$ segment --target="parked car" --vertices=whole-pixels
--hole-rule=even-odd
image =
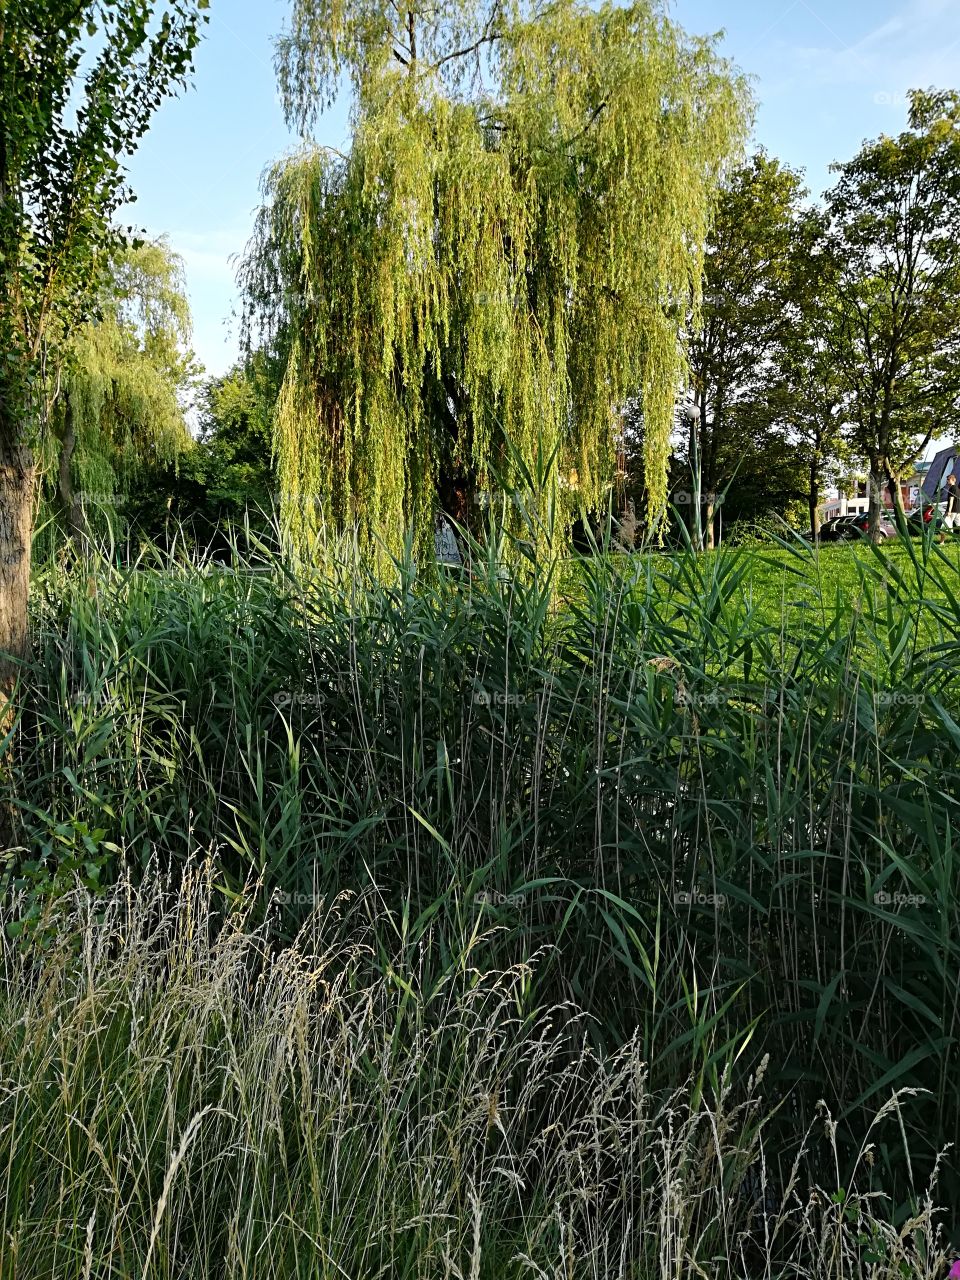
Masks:
[[[857,517],[853,515],[844,515],[828,520],[822,524],[819,531],[819,540],[825,542],[830,542],[842,540],[844,528]]]
[[[944,512],[945,504],[937,504],[927,503],[911,512],[907,519],[908,530],[911,536],[920,536],[932,528],[936,532],[942,530],[944,522]]]
[[[843,527],[840,534],[841,540],[852,540],[869,535],[870,527],[870,517],[868,512],[851,518]],[[878,530],[878,538],[882,541],[896,536],[897,530],[893,513],[884,511],[881,515]]]

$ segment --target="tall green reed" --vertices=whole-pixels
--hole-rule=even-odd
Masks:
[[[532,1002],[585,1008],[595,1051],[609,1054],[637,1034],[655,1089],[692,1077],[698,1090],[717,1089],[728,1064],[745,1080],[768,1055],[767,1084],[785,1143],[814,1122],[822,1098],[838,1117],[839,1154],[852,1169],[867,1116],[898,1088],[920,1089],[903,1111],[914,1164],[906,1166],[899,1123],[886,1120],[875,1172],[906,1222],[943,1145],[958,1140],[957,986],[958,928],[953,849],[960,737],[956,670],[960,616],[955,559],[934,545],[853,557],[854,579],[841,587],[829,574],[838,560],[799,543],[707,555],[614,555],[606,544],[572,563],[542,558],[520,545],[505,568],[495,542],[470,544],[472,573],[428,572],[408,555],[389,578],[374,576],[345,539],[305,564],[265,555],[257,573],[239,557],[233,571],[176,560],[118,569],[99,561],[41,579],[36,597],[37,656],[19,723],[12,799],[21,812],[23,853],[9,855],[10,878],[36,888],[52,866],[98,883],[155,857],[174,870],[199,849],[213,851],[224,891],[239,895],[251,872],[286,898],[280,935],[289,939],[316,897],[375,887],[406,943],[424,943],[424,981],[440,985],[474,956],[503,969],[549,948],[530,983]],[[960,1204],[960,1179],[950,1157],[941,1175],[944,1195]]]

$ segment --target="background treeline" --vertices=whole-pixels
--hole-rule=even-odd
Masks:
[[[266,357],[258,356],[220,378],[206,378],[190,348],[191,322],[182,263],[164,242],[117,250],[102,275],[95,317],[75,333],[59,367],[60,391],[53,405],[41,486],[35,552],[42,561],[91,542],[128,560],[149,544],[169,549],[175,541],[201,556],[222,556],[231,548],[231,531],[249,530],[267,536],[278,497],[272,459],[272,411],[275,394]]]
[[[957,320],[960,315],[960,227],[955,225],[960,204],[960,108],[956,94],[917,94],[912,97],[910,129],[897,139],[883,138],[837,169],[838,181],[820,205],[811,205],[799,174],[761,153],[730,174],[724,183],[706,251],[702,306],[689,315],[688,411],[677,415],[669,459],[668,492],[676,514],[709,547],[722,535],[786,520],[800,530],[816,531],[827,487],[859,469],[870,475],[871,517],[880,520],[884,489],[898,505],[901,487],[931,442],[955,431],[958,393]],[[171,255],[154,246],[141,251],[136,267],[121,258],[105,298],[108,319],[90,327],[74,342],[62,408],[59,496],[68,532],[80,526],[71,506],[70,490],[116,492],[125,517],[113,530],[141,540],[166,541],[171,527],[183,529],[198,548],[225,554],[227,543],[217,531],[248,520],[266,536],[265,514],[282,505],[294,523],[310,510],[331,515],[324,486],[287,493],[281,483],[277,416],[289,362],[283,339],[255,350],[228,375],[203,384],[194,411],[195,439],[177,422],[173,399],[187,390],[188,370],[178,353],[186,306]],[[643,533],[649,500],[643,396],[625,403],[620,428],[621,476],[607,487],[616,510],[636,513],[622,524],[629,544]],[[487,496],[476,473],[468,480],[441,465],[435,477],[438,506],[476,533],[484,524]],[[139,319],[128,313],[136,289]]]
[[[762,153],[731,175],[723,190],[706,257],[702,325],[689,331],[691,421],[680,424],[673,459],[672,495],[688,510],[698,505],[707,546],[736,521],[754,522],[771,513],[815,533],[827,487],[860,470],[870,478],[871,520],[878,521],[884,504],[901,505],[900,482],[907,479],[933,439],[956,435],[958,422],[957,318],[960,305],[960,128],[956,93],[912,94],[909,131],[866,143],[856,158],[833,166],[838,180],[819,203],[810,203],[800,175]],[[631,497],[639,511],[643,500],[638,444],[643,436],[642,404],[633,404],[626,414]],[[723,497],[722,521],[715,508]],[[699,503],[690,488],[699,485]]]

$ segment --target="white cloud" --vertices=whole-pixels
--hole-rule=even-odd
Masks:
[[[960,82],[960,7],[955,0],[913,0],[891,18],[867,32],[853,44],[846,45],[832,29],[824,0],[801,0],[804,5],[833,39],[823,44],[807,46],[779,45],[782,72],[788,73],[777,88],[795,87],[800,80],[811,86],[861,86],[871,90],[878,105],[903,103],[908,88],[923,87],[951,87]]]
[[[191,232],[171,232],[168,237],[172,247],[183,259],[190,278],[199,277],[220,282],[228,279],[232,284],[235,278],[236,264],[231,264],[231,259],[244,253],[251,231],[250,225],[239,228],[223,228],[201,233]]]

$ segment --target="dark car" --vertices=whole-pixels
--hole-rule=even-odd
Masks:
[[[819,541],[828,542],[844,540],[846,527],[858,517],[851,515],[844,515],[828,520],[822,524],[819,531]]]
[[[870,519],[869,512],[850,518],[840,531],[840,540],[854,540],[868,535],[870,528]],[[897,531],[893,512],[882,512],[877,533],[878,539],[882,541],[895,536]]]

